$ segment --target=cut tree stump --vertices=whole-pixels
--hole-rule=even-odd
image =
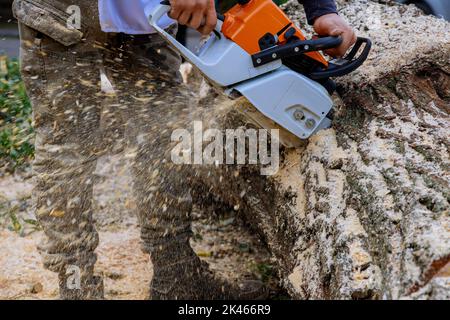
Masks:
[[[450,255],[449,183],[450,83],[450,23],[423,14],[415,7],[365,0],[340,0],[338,4],[342,15],[358,30],[358,34],[373,39],[373,50],[366,64],[353,74],[339,79],[333,128],[319,132],[303,148],[283,150],[281,168],[275,176],[261,176],[257,169],[244,166],[232,169],[226,166],[222,171],[207,170],[208,179],[200,178],[198,188],[197,201],[201,202],[212,195],[220,197],[223,202],[241,213],[248,225],[261,235],[272,253],[284,286],[295,299],[392,299],[405,298],[450,299],[449,259]],[[228,108],[220,108],[224,127],[231,128],[242,123],[238,114]],[[304,22],[302,5],[290,1],[284,8],[295,21]]]

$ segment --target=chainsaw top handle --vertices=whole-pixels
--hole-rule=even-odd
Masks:
[[[253,55],[252,54],[252,59],[254,67],[258,67],[271,62],[275,60],[287,58],[297,56],[303,55],[305,53],[312,52],[334,48],[339,46],[343,42],[342,37],[338,36],[333,37],[324,37],[311,40],[301,40],[297,39],[284,44],[276,45],[261,51]]]

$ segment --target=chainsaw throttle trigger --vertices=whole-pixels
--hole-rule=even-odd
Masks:
[[[258,67],[279,59],[302,55],[305,53],[319,51],[334,48],[338,46],[342,43],[342,37],[339,36],[335,37],[326,37],[310,40],[299,40],[291,41],[287,43],[270,47],[270,48],[263,50],[253,55],[252,54],[252,59],[254,67]]]
[[[306,75],[313,80],[317,80],[326,79],[332,77],[338,77],[346,75],[352,72],[361,66],[366,60],[370,52],[372,44],[370,39],[358,37],[357,41],[348,55],[341,59],[339,64],[330,61],[327,69],[313,72]],[[363,44],[365,44],[364,48],[359,56],[355,58],[356,55],[360,50]]]

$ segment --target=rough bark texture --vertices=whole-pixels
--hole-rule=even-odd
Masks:
[[[360,32],[373,40],[374,48],[370,60],[359,72],[339,81],[342,102],[335,119],[333,129],[322,132],[311,140],[290,169],[299,175],[297,179],[284,179],[281,171],[279,181],[286,187],[297,188],[296,208],[289,212],[280,210],[275,214],[282,216],[291,215],[295,218],[296,243],[291,247],[283,246],[282,242],[276,244],[284,254],[290,253],[289,264],[295,267],[282,276],[294,297],[305,298],[397,298],[401,297],[448,298],[450,285],[447,277],[450,251],[449,234],[449,187],[448,164],[449,137],[450,65],[449,24],[441,20],[423,16],[413,7],[388,6],[361,0],[341,2],[341,11]],[[294,3],[288,5],[289,13],[297,16]],[[281,265],[286,265],[281,254],[278,259]]]
[[[340,0],[340,12],[358,29],[358,34],[370,37],[374,43],[374,48],[368,61],[363,68],[349,76],[339,79],[339,94],[333,128],[321,132],[309,140],[305,149],[284,150],[282,167],[276,176],[264,177],[247,171],[241,173],[242,185],[229,189],[229,193],[238,192],[233,199],[242,198],[239,208],[250,225],[263,236],[277,264],[283,284],[296,299],[345,299],[450,298],[449,260],[450,252],[449,186],[450,68],[450,23],[423,15],[415,7],[387,4],[366,0]],[[291,1],[285,8],[294,19],[304,21],[302,7]],[[252,191],[242,196],[244,185],[251,186]]]
[[[431,17],[422,16],[412,7],[382,5],[365,1],[341,2],[341,11],[360,32],[373,40],[374,48],[370,60],[359,72],[339,81],[339,92],[343,102],[336,116],[333,129],[322,132],[311,140],[295,168],[299,179],[279,179],[283,186],[297,188],[296,208],[290,212],[279,210],[277,215],[294,215],[297,235],[295,245],[279,250],[291,254],[289,264],[295,267],[284,274],[285,284],[296,298],[378,298],[421,297],[445,298],[449,296],[450,283],[447,278],[438,278],[438,273],[447,269],[450,254],[449,231],[449,178],[448,174],[450,77],[450,65],[449,24]],[[281,255],[278,262],[284,265]],[[292,3],[289,8],[297,7]]]

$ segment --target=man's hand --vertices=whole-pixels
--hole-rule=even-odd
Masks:
[[[316,19],[313,26],[316,33],[321,36],[341,36],[343,40],[342,44],[339,47],[327,50],[326,51],[327,54],[333,57],[342,57],[352,45],[356,42],[357,38],[354,31],[347,23],[342,17],[334,13],[321,16]]]
[[[213,30],[217,23],[217,17],[214,0],[170,0],[171,6],[171,10],[168,16],[176,20],[177,20],[179,24],[187,26],[197,30],[205,35],[209,35]]]

